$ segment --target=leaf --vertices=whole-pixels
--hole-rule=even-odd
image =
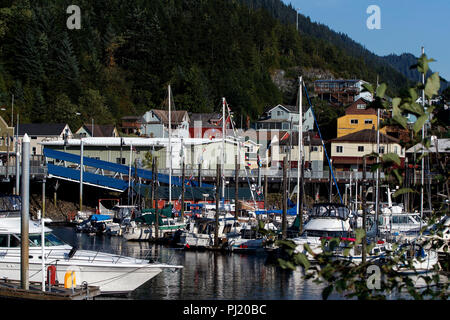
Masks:
[[[425,112],[422,107],[422,106],[414,102],[412,103],[405,103],[401,105],[401,109],[405,111],[407,111],[416,115],[420,116],[424,114],[425,114]]]
[[[331,285],[327,286],[324,290],[323,288],[322,294],[322,298],[323,300],[327,300],[330,294],[332,293],[333,289],[333,285]]]
[[[416,135],[422,128],[425,123],[428,119],[428,115],[427,114],[423,114],[425,115],[420,116],[416,121],[413,126],[413,130]]]
[[[279,245],[286,246],[290,248],[294,249],[298,246],[292,241],[288,240],[278,240],[277,243]]]
[[[361,228],[360,229],[356,229],[355,231],[356,235],[356,239],[355,244],[356,245],[360,243],[361,243],[362,240],[365,235],[365,230]]]
[[[417,101],[418,97],[417,91],[413,88],[410,88],[409,90],[409,94],[412,102],[413,102]]]
[[[399,124],[405,129],[407,129],[407,119],[404,117],[400,115],[394,115],[392,119]]]
[[[406,129],[407,127],[407,120],[406,118],[402,116],[401,111],[399,107],[401,100],[400,98],[394,98],[392,101],[392,119]]]
[[[314,256],[316,255],[312,250],[309,245],[310,244],[305,243],[303,246],[305,250],[306,249],[307,252]]]
[[[401,163],[400,159],[398,155],[394,153],[388,153],[383,155],[382,160],[384,162],[393,162],[398,165],[402,164]]]
[[[303,265],[304,268],[307,269],[310,267],[310,263],[305,254],[301,253],[299,253],[294,256],[295,261],[300,264]]]
[[[433,73],[427,80],[425,88],[425,95],[430,99],[435,95],[437,95],[440,88],[440,80],[439,73],[437,72],[435,73]]]
[[[394,174],[396,178],[398,183],[401,185],[403,184],[403,180],[401,174],[400,174],[398,169],[393,169],[392,171]]]
[[[388,86],[384,83],[380,84],[376,90],[376,96],[382,99],[383,98],[384,98],[387,87]]]
[[[427,54],[422,54],[421,57],[418,58],[417,69],[419,72],[426,75],[429,69],[429,64],[430,62],[434,62],[435,60],[431,58],[432,59],[428,59],[426,55]]]
[[[393,194],[393,197],[395,197],[399,196],[403,194],[409,193],[413,193],[416,191],[410,188],[402,188],[398,190]]]
[[[367,83],[364,83],[362,84],[363,88],[362,92],[367,92],[367,91],[371,93],[373,96],[374,90],[371,84]]]

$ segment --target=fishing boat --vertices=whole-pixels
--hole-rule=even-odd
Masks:
[[[46,271],[52,274],[51,278],[60,283],[65,282],[68,274],[73,275],[73,283],[78,286],[85,282],[93,286],[99,286],[102,294],[123,293],[131,292],[151,279],[166,269],[179,269],[183,266],[158,263],[151,263],[147,260],[107,253],[85,250],[80,250],[65,243],[53,234],[51,229],[44,227],[45,238],[44,259]],[[21,217],[12,217],[0,219],[0,277],[15,280],[21,280]],[[42,253],[41,234],[42,226],[38,222],[30,221],[29,226],[29,281],[42,281]]]

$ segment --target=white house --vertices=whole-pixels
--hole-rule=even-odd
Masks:
[[[26,134],[31,138],[30,145],[30,155],[43,155],[43,148],[41,144],[42,142],[59,140],[63,142],[66,136],[67,139],[72,138],[73,134],[68,124],[36,123],[31,124],[20,124],[16,127],[16,131],[18,128],[19,144],[25,134]]]

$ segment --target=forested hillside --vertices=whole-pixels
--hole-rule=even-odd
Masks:
[[[268,104],[291,103],[272,81],[271,77],[277,69],[290,70],[313,68],[330,71],[335,77],[354,77],[374,81],[379,70],[361,57],[354,57],[328,39],[319,39],[304,32],[298,35],[293,24],[284,23],[265,10],[252,9],[239,1],[221,0],[197,0],[193,1],[173,0],[78,0],[77,5],[82,9],[81,30],[69,30],[65,24],[69,15],[65,11],[72,1],[1,0],[0,5],[0,105],[10,109],[11,93],[15,98],[15,110],[19,110],[21,122],[67,122],[74,128],[93,117],[96,123],[119,123],[121,116],[142,114],[151,108],[162,107],[167,95],[167,85],[171,83],[176,108],[197,112],[207,112],[220,109],[221,97],[225,96],[234,112],[256,118]],[[399,86],[402,82],[400,78],[389,80]],[[9,122],[10,112],[4,112],[3,117]]]
[[[310,18],[302,14],[300,9],[298,16],[298,25],[299,31],[303,36],[307,36],[322,40],[341,49],[348,55],[358,60],[362,60],[366,69],[360,71],[364,79],[374,83],[378,75],[380,80],[387,83],[391,91],[390,94],[397,92],[401,89],[407,87],[407,74],[391,65],[389,61],[369,51],[362,45],[352,39],[346,34],[334,31],[324,24],[312,22]],[[285,24],[296,25],[296,11],[291,5],[287,5],[280,0],[240,0],[253,9],[262,8],[268,10],[272,16]],[[335,56],[330,52],[330,59]],[[417,62],[413,60],[413,65]]]

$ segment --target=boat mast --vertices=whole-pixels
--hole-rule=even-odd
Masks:
[[[171,134],[172,136],[171,127],[171,87],[169,83],[168,88],[168,108],[169,126],[168,131],[169,135],[168,139],[169,143],[169,190],[169,204],[171,204],[172,200],[172,159],[171,138]],[[166,158],[167,160],[167,155]]]
[[[303,186],[300,186],[300,168],[302,163],[303,157],[303,136],[302,113],[302,75],[299,78],[299,114],[298,131],[299,129],[298,137],[299,141],[298,142],[298,154],[297,177],[297,213],[299,218],[300,224],[300,233],[302,230],[302,211],[300,207],[300,194],[301,196],[300,188]]]
[[[225,208],[225,177],[224,173],[225,151],[225,110],[226,101],[224,96],[222,99],[222,148],[221,167],[222,171],[223,169],[221,180],[222,178],[222,190],[223,208]]]
[[[379,185],[380,173],[379,166],[377,166],[376,173],[376,193],[375,198],[375,217],[376,237],[378,237],[378,226],[379,206]],[[380,108],[378,108],[377,111],[377,150],[376,148],[378,155],[377,160],[377,164],[379,164],[380,144]],[[378,75],[377,77],[377,89],[378,87]]]
[[[424,148],[423,143],[425,136],[425,122],[422,126],[422,149],[421,170],[421,189],[420,210],[420,226],[419,233],[422,228],[423,211],[424,205],[424,152]],[[423,88],[422,91],[422,107],[425,108],[425,92]],[[424,89],[425,87],[425,73],[422,73],[422,83]],[[422,45],[422,55],[423,57],[425,53],[424,48]]]

